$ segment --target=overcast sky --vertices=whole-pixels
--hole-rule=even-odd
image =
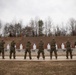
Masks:
[[[69,18],[75,18],[76,20],[76,0],[0,0],[0,20],[2,20],[4,22],[13,22],[11,21],[15,20],[17,21],[22,20],[24,25],[26,25],[30,20],[31,19],[35,19],[35,17],[39,17],[41,19],[45,20],[50,16],[52,20],[55,24],[59,24],[63,22],[65,23],[67,22]]]

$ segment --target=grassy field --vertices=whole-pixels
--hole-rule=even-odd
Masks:
[[[0,61],[0,75],[76,75],[76,61]]]

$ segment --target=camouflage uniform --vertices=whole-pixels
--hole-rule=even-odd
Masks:
[[[32,59],[31,56],[31,44],[29,40],[26,45],[25,56],[24,54],[24,59],[26,59],[27,51],[29,54],[29,58]]]
[[[70,57],[72,60],[72,50],[70,46],[71,44],[68,40],[66,43],[66,50],[67,48],[66,52],[66,56],[68,60],[68,55],[70,52]]]
[[[55,40],[53,39],[50,44],[51,48],[50,53],[50,59],[52,59],[52,53],[54,52],[56,58],[57,60],[57,55],[56,44]]]
[[[74,46],[76,46],[76,42],[75,40]]]
[[[0,55],[2,52],[2,59],[4,59],[4,45],[5,43],[2,39],[0,42]]]
[[[10,60],[12,56],[13,53],[13,57],[15,60],[15,44],[17,44],[13,41],[12,40],[10,47]]]
[[[40,55],[41,52],[42,54],[43,59],[45,59],[44,53],[44,49],[43,45],[44,45],[43,41],[41,40],[39,44],[39,49],[37,58],[39,59]]]

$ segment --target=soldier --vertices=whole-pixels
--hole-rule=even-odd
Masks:
[[[31,56],[31,42],[29,41],[27,41],[26,45],[25,56],[24,54],[24,59],[26,59],[27,51],[29,54],[29,58],[32,59]]]
[[[10,48],[10,60],[12,56],[13,53],[13,57],[15,60],[15,48],[16,42],[15,44],[14,39],[11,43]]]
[[[76,49],[76,40],[74,44],[74,45]]]
[[[70,46],[71,44],[69,40],[69,38],[66,43],[66,56],[68,60],[68,55],[70,52],[70,57],[72,60],[72,50]]]
[[[2,39],[0,42],[0,55],[2,52],[2,59],[4,59],[4,45],[5,43]]]
[[[43,40],[42,42],[42,38],[39,43],[39,49],[37,58],[39,59],[40,55],[41,52],[42,54],[43,59],[45,59],[44,52],[44,46],[43,48],[44,45]]]
[[[55,39],[52,39],[51,43],[50,44],[51,48],[50,53],[50,59],[52,59],[52,53],[54,52],[56,60],[57,58],[57,52],[56,47],[56,43]]]

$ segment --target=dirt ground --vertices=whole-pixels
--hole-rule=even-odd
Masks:
[[[76,75],[76,61],[0,61],[0,75]]]

